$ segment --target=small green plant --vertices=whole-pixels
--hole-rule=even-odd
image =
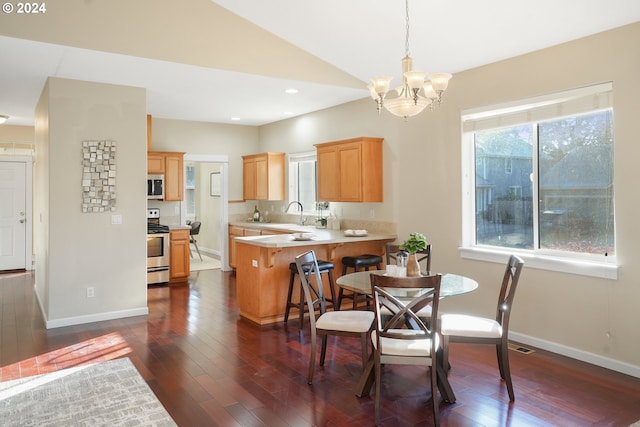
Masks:
[[[399,248],[402,250],[406,251],[411,254],[414,254],[422,250],[426,249],[428,244],[427,241],[426,236],[420,233],[410,233],[409,238],[402,243]]]

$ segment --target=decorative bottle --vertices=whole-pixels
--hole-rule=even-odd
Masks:
[[[257,207],[257,205],[254,206],[253,221],[255,222],[259,222],[260,220],[260,213]]]

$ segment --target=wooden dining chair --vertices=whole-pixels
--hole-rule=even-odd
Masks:
[[[295,262],[297,267],[310,317],[311,337],[311,344],[308,377],[308,384],[312,383],[316,357],[317,335],[322,336],[320,366],[324,366],[328,335],[359,337],[361,342],[361,355],[363,368],[368,358],[368,342],[374,319],[374,313],[370,311],[354,310],[327,311],[327,306],[322,279],[314,251],[309,251],[296,257]]]
[[[438,356],[439,344],[437,318],[441,280],[441,275],[413,277],[401,277],[378,275],[371,275],[371,285],[376,319],[372,336],[375,377],[375,401],[374,405],[376,426],[380,424],[381,366],[395,364],[429,366],[434,425],[439,425],[439,400],[437,396],[438,371]],[[431,306],[431,315],[427,321],[417,313],[426,306]],[[397,296],[400,292],[404,296],[413,295],[412,301],[399,300]],[[383,308],[393,314],[390,318],[382,313]]]
[[[432,260],[431,249],[432,247],[430,243],[425,249],[416,253],[417,258],[423,272],[431,272],[431,258]],[[386,261],[387,265],[396,263],[397,254],[400,250],[399,245],[388,243],[386,245]],[[426,319],[431,315],[431,306],[429,304],[419,311],[419,315]],[[383,308],[383,313],[387,314],[387,310]],[[401,302],[405,300],[404,298],[400,298]]]
[[[510,316],[519,279],[524,263],[522,259],[512,254],[509,259],[503,277],[498,300],[495,319],[462,314],[441,314],[441,333],[443,337],[443,364],[448,367],[449,343],[454,342],[481,344],[495,344],[500,375],[506,384],[510,400],[514,402],[515,398],[512,382],[509,363],[508,334]]]
[[[416,256],[421,267],[421,271],[426,272],[431,272],[432,249],[432,245],[428,244],[426,248],[416,253]],[[396,244],[388,243],[386,245],[386,264],[396,264],[397,254],[400,250],[400,245]]]

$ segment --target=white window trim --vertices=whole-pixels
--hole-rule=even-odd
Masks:
[[[458,248],[462,258],[491,262],[504,263],[506,258],[513,253],[522,257],[528,267],[572,274],[616,280],[618,279],[619,266],[615,255],[604,257],[600,255],[563,253],[559,255],[541,250],[532,251],[477,245],[474,240],[475,230],[474,195],[474,175],[470,172],[474,171],[473,134],[474,130],[467,127],[465,132],[464,120],[469,119],[485,118],[498,115],[507,111],[514,111],[525,110],[527,106],[545,105],[553,103],[553,99],[562,101],[567,99],[612,90],[611,82],[598,85],[530,99],[463,111],[461,115],[462,173],[462,245]],[[533,159],[535,172],[537,169],[537,154]],[[534,221],[538,221],[537,213],[534,209]],[[534,189],[534,197],[537,197],[537,185]]]

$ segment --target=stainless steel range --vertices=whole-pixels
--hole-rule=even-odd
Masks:
[[[154,284],[165,283],[169,281],[170,250],[169,241],[170,239],[169,226],[159,224],[160,214],[160,210],[156,208],[147,208],[147,215],[148,224],[147,237],[147,284]]]

